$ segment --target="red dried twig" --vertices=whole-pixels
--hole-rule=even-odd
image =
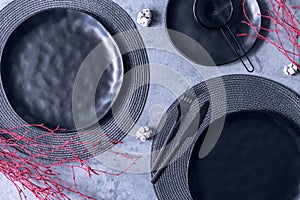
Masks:
[[[75,169],[79,169],[84,170],[91,178],[92,174],[98,175],[99,173],[103,173],[114,176],[119,176],[125,172],[137,162],[141,157],[135,157],[110,151],[113,154],[119,155],[127,159],[131,160],[131,164],[127,168],[120,172],[115,174],[101,170],[93,169],[87,164],[90,158],[82,159],[74,152],[70,146],[75,144],[88,145],[99,145],[99,141],[95,144],[87,144],[76,140],[80,135],[89,134],[96,134],[94,133],[80,132],[69,141],[62,142],[60,146],[52,146],[38,143],[37,140],[46,137],[55,137],[59,140],[63,140],[55,133],[60,130],[63,130],[58,127],[56,129],[52,130],[40,124],[36,124],[32,125],[26,125],[3,130],[0,130],[0,172],[9,180],[13,183],[19,193],[20,199],[27,199],[24,190],[29,190],[34,194],[36,198],[45,200],[56,199],[70,199],[64,192],[70,192],[83,199],[93,199],[93,198],[80,192],[76,185],[76,178]],[[67,150],[73,153],[73,158],[60,158],[59,160],[50,162],[44,161],[55,152],[60,150]],[[66,170],[70,170],[72,174],[73,183],[70,183],[61,179],[57,170],[57,168],[62,168]],[[29,131],[28,127],[33,127],[42,129],[46,131],[46,133],[42,135],[31,138],[26,136]],[[115,144],[119,141],[112,141],[108,139],[105,141],[101,141]],[[31,148],[36,148],[38,153],[27,150]],[[44,150],[46,146],[47,151]]]
[[[266,15],[260,15],[261,17],[271,21],[272,25],[272,28],[268,28],[256,25],[250,19],[247,13],[245,6],[245,2],[243,2],[243,11],[247,21],[243,21],[243,23],[248,25],[248,26],[252,27],[256,34],[256,38],[264,40],[269,43],[276,47],[286,57],[300,70],[300,45],[299,41],[300,33],[300,20],[296,16],[300,9],[300,5],[288,6],[285,0],[270,0],[271,10],[272,11],[268,10]],[[259,30],[267,31],[267,32],[275,34],[275,39],[273,40],[261,34]],[[243,34],[238,34],[238,36],[250,36],[246,33],[241,33]],[[292,48],[289,47],[292,46]]]

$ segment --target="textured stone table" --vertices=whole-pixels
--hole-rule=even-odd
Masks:
[[[139,127],[148,125],[153,128],[156,128],[162,115],[170,105],[185,89],[211,77],[230,74],[248,74],[239,61],[218,67],[208,67],[196,65],[187,60],[174,49],[168,40],[164,26],[164,15],[167,3],[167,0],[114,0],[118,4],[128,12],[131,17],[135,20],[139,11],[144,8],[149,8],[154,11],[154,20],[150,28],[143,28],[137,25],[139,27],[147,48],[151,69],[151,85],[148,100],[140,120],[124,140],[124,144],[116,147],[115,149],[144,156],[140,161],[126,173],[118,177],[101,174],[93,177],[90,180],[85,173],[79,173],[77,178],[79,190],[98,199],[112,200],[121,200],[125,199],[136,200],[152,200],[157,199],[152,185],[150,182],[150,160],[151,140],[141,143],[135,139],[135,132]],[[262,42],[258,42],[249,55],[256,68],[254,75],[265,77],[279,82],[300,93],[299,80],[299,76],[289,77],[283,74],[283,66],[290,62],[273,47]],[[0,190],[0,199],[18,199],[18,194],[13,185],[0,174],[1,189]],[[110,166],[110,163],[104,162],[100,155],[100,157],[91,161],[93,167],[109,171],[117,172],[110,168],[118,168],[118,166]],[[0,0],[0,8],[2,8],[11,0]],[[69,175],[62,171],[62,173],[65,179],[72,179]],[[28,199],[36,199],[28,192],[26,192]],[[297,0],[290,1],[290,3],[296,2]]]

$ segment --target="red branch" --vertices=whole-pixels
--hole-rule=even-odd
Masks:
[[[71,199],[64,193],[67,192],[72,193],[83,199],[93,199],[93,198],[80,192],[77,187],[75,169],[80,169],[85,171],[89,177],[102,173],[114,176],[119,176],[124,173],[135,164],[141,157],[135,157],[111,151],[108,151],[114,155],[118,155],[130,160],[131,164],[124,170],[118,173],[112,173],[91,168],[87,163],[91,157],[83,160],[70,147],[70,145],[85,145],[88,143],[78,142],[78,136],[86,134],[96,134],[94,133],[80,132],[69,141],[64,142],[58,146],[45,145],[37,142],[37,139],[48,137],[54,137],[61,141],[61,139],[56,132],[64,129],[57,128],[52,130],[40,124],[35,124],[31,125],[26,125],[3,130],[0,130],[0,172],[9,180],[13,183],[17,190],[21,199],[25,199],[27,198],[23,190],[28,190],[32,192],[36,198],[45,200],[60,199]],[[45,158],[60,150],[67,150],[73,153],[73,158],[62,158],[54,162],[47,162],[40,158]],[[59,177],[58,168],[62,168],[65,170],[70,170],[72,174],[73,184],[65,181]],[[45,130],[48,133],[31,138],[27,137],[29,131],[28,127],[33,127]],[[31,148],[35,148],[40,149],[39,153],[34,153],[29,150]],[[120,142],[108,140],[102,142],[109,142],[115,144]],[[92,144],[95,145],[100,145],[98,140],[97,144]],[[47,147],[47,152],[43,149]],[[24,154],[20,153],[20,151],[26,153]],[[92,145],[91,143],[87,145]]]
[[[295,16],[300,9],[300,5],[288,6],[285,0],[270,0],[271,8],[271,12],[269,9],[266,15],[259,15],[263,18],[269,20],[272,24],[272,28],[268,28],[256,25],[250,19],[247,13],[245,6],[245,0],[243,3],[243,11],[247,21],[243,21],[243,23],[248,25],[248,26],[252,27],[256,34],[256,38],[264,40],[269,43],[275,47],[286,57],[295,65],[296,65],[300,71],[300,45],[299,41],[300,33],[300,20]],[[273,40],[261,34],[260,30],[275,34],[275,39]],[[246,33],[241,33],[243,34],[238,34],[238,36],[250,36]],[[292,48],[289,47],[292,46]]]

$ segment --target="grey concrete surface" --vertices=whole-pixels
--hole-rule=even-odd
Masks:
[[[102,174],[93,177],[89,179],[85,173],[79,172],[77,179],[79,190],[97,199],[114,200],[153,200],[157,199],[150,180],[150,160],[151,140],[142,143],[135,139],[134,134],[139,127],[148,125],[155,129],[161,117],[165,111],[170,105],[187,87],[191,87],[204,80],[221,75],[232,74],[248,74],[240,62],[237,61],[220,67],[208,67],[196,65],[186,59],[173,48],[169,41],[164,28],[164,15],[167,3],[167,0],[113,0],[128,12],[131,17],[135,20],[139,11],[144,8],[149,8],[154,11],[154,20],[150,28],[143,28],[137,24],[144,39],[147,49],[149,57],[151,69],[151,83],[149,95],[146,106],[140,119],[136,125],[124,140],[124,144],[116,146],[115,150],[143,156],[128,172],[118,177]],[[248,55],[256,67],[256,71],[252,74],[274,80],[283,84],[300,94],[300,89],[299,85],[300,75],[289,77],[283,73],[283,66],[289,64],[289,61],[272,46],[260,41]],[[0,199],[18,199],[18,195],[14,187],[4,176],[0,174]],[[101,155],[90,162],[93,167],[115,172],[124,167],[109,161],[105,155]],[[0,0],[0,7],[4,7],[11,0]],[[65,172],[61,170],[63,178],[71,180],[71,177]],[[35,199],[28,191],[28,199]],[[297,0],[289,0],[291,4],[297,2]]]

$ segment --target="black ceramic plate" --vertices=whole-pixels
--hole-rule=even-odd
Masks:
[[[194,200],[218,200],[222,199],[239,200],[265,200],[269,199],[276,200],[293,200],[299,195],[300,161],[300,153],[295,139],[297,131],[292,128],[287,120],[271,113],[259,111],[245,111],[230,114],[226,117],[225,124],[220,138],[216,145],[207,157],[199,160],[198,155],[205,133],[201,135],[194,147],[189,164],[188,176],[190,192]],[[219,122],[216,120],[209,126],[214,126]]]
[[[42,123],[52,128],[58,125],[69,130],[76,130],[74,123],[72,109],[88,111],[94,109],[96,110],[97,118],[100,119],[107,113],[119,92],[121,86],[123,74],[123,65],[119,50],[116,44],[112,39],[109,32],[93,17],[86,13],[69,9],[58,8],[42,12],[29,18],[18,27],[9,38],[4,49],[1,61],[1,75],[5,91],[10,104],[20,117],[30,124],[35,123]],[[87,105],[90,97],[84,96],[77,97],[81,101],[76,105],[72,105],[73,89],[77,74],[84,61],[90,67],[84,71],[86,79],[79,84],[82,90],[95,90],[95,100],[94,105]],[[103,74],[100,79],[98,85],[92,85],[90,78],[99,68],[103,70]],[[88,127],[97,121],[89,121],[87,114],[83,119],[82,125]],[[100,43],[102,47],[103,52],[90,54]],[[104,64],[107,59],[111,61],[108,65]],[[91,57],[97,57],[86,60],[88,55]]]
[[[206,28],[197,22],[194,16],[193,9],[194,0],[169,0],[166,13],[166,26],[171,41],[178,50],[189,59],[199,64],[209,66],[214,64],[219,65],[225,64],[237,60],[238,58],[226,41],[220,30],[212,30]],[[232,17],[228,23],[229,26],[235,34],[244,33],[255,36],[255,32],[248,26],[242,23],[245,18],[242,9],[242,4],[243,0],[232,0],[233,4],[233,13]],[[261,24],[260,9],[256,0],[246,0],[246,9],[250,19],[253,23],[259,26]],[[238,39],[246,51],[249,51],[254,44],[256,39],[252,37],[238,37]],[[203,51],[203,47],[213,60],[213,63],[203,55],[199,55]],[[187,37],[182,37],[179,33],[189,36]],[[242,51],[238,51],[240,55],[244,55]],[[199,4],[201,4],[201,0],[199,0]],[[228,36],[229,33],[225,31]]]

